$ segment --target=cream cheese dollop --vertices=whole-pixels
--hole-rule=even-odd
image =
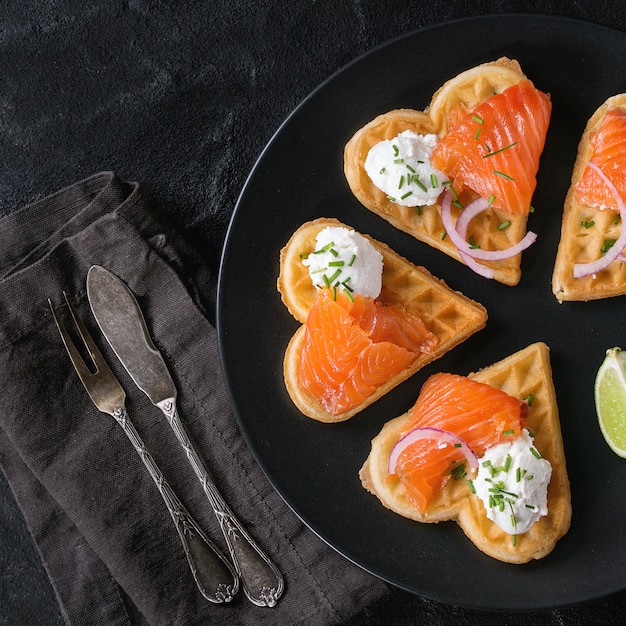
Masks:
[[[421,135],[407,129],[393,139],[381,141],[373,146],[369,151],[364,164],[365,170],[374,184],[386,194],[390,201],[403,206],[424,206],[434,204],[443,190],[442,183],[446,180],[445,175],[430,164],[431,153],[437,142],[437,136],[433,134]]]
[[[367,297],[376,298],[380,294],[382,287],[383,258],[381,253],[362,235],[353,230],[343,227],[328,226],[317,234],[315,251],[308,254],[301,262],[308,268],[313,285],[317,287],[335,287],[349,294],[361,294]]]
[[[552,470],[550,462],[540,456],[528,431],[524,429],[521,435],[512,441],[496,445],[489,449],[479,461],[479,468],[477,476],[473,481],[475,492],[482,500],[489,518],[507,533],[514,535],[525,533],[538,519],[548,513],[547,500],[547,488],[550,481]]]

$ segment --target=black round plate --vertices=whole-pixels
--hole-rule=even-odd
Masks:
[[[593,400],[593,380],[607,348],[626,343],[624,297],[593,302],[558,304],[551,292],[551,277],[560,231],[562,209],[579,140],[587,119],[608,96],[626,91],[626,34],[588,23],[544,16],[500,15],[461,20],[424,29],[397,39],[355,60],[320,86],[286,120],[259,158],[242,192],[230,226],[223,254],[218,297],[218,326],[223,367],[242,431],[255,455],[276,489],[305,523],[345,557],[394,585],[440,601],[469,607],[510,610],[551,608],[583,602],[626,588],[626,498],[626,462],[611,452],[598,429]],[[544,560],[520,566],[503,564],[480,553],[454,522],[431,525],[414,523],[387,510],[360,486],[358,472],[370,449],[370,442],[385,422],[411,407],[425,378],[438,370],[468,374],[539,340],[549,344],[572,491],[573,519],[570,531]],[[536,87],[551,94],[553,111],[528,227],[540,238],[523,256],[521,282],[514,289],[476,276],[468,268],[394,228],[361,206],[351,193],[343,175],[343,147],[355,131],[378,114],[400,107],[423,109],[441,83],[468,68],[504,56],[517,59]],[[486,328],[420,372],[353,419],[337,425],[325,425],[304,417],[292,404],[283,384],[282,363],[285,347],[298,325],[283,305],[276,289],[280,249],[303,222],[320,217],[333,217],[384,242],[416,264],[423,265],[451,286],[485,305],[490,316]]]

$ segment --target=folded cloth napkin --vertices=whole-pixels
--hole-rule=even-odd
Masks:
[[[213,299],[211,277],[198,255],[156,214],[136,184],[123,183],[110,172],[99,173],[1,219],[0,231],[0,463],[39,550],[67,624],[181,624],[338,624],[384,594],[387,586],[348,562],[307,529],[274,491],[255,462],[237,428],[221,374],[215,329],[207,319]],[[229,605],[211,605],[197,590],[175,529],[158,490],[121,428],[93,405],[68,359],[48,307],[48,298],[63,311],[63,290],[68,294],[127,393],[128,413],[169,483],[208,535],[226,551],[221,533],[201,487],[161,412],[138,390],[115,357],[95,324],[86,298],[85,277],[92,264],[106,266],[128,284],[140,303],[155,343],[168,364],[179,393],[179,411],[196,446],[224,496],[246,527],[275,561],[285,578],[285,593],[275,608],[258,608],[247,601],[241,592]]]

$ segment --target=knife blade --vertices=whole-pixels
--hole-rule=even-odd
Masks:
[[[161,353],[155,347],[148,332],[143,315],[135,298],[124,282],[111,272],[100,266],[92,266],[88,272],[87,283],[87,294],[93,314],[104,335],[117,356],[136,384],[150,399],[157,406],[165,400],[176,401],[177,391]]]
[[[179,417],[176,404],[177,390],[163,358],[152,342],[143,314],[131,290],[118,276],[101,266],[95,265],[90,268],[87,278],[87,294],[93,314],[104,335],[118,358],[136,384],[165,415],[201,484],[218,520],[236,570],[240,577],[244,594],[254,605],[272,607],[276,605],[284,590],[284,580],[278,569],[241,524],[225,501],[214,483],[191,441]]]

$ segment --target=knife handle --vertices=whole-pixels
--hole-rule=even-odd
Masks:
[[[117,407],[113,413],[113,417],[122,428],[142,460],[157,486],[175,525],[196,584],[204,597],[214,603],[226,603],[231,601],[238,590],[239,584],[238,576],[216,546],[204,533],[171,488],[130,420],[124,407]]]
[[[240,577],[244,594],[253,604],[263,607],[274,607],[283,593],[284,579],[274,564],[245,529],[222,497],[195,449],[179,417],[175,400],[169,399],[158,404],[165,415],[179,442],[182,446],[193,469],[201,483],[222,530],[233,562]]]

